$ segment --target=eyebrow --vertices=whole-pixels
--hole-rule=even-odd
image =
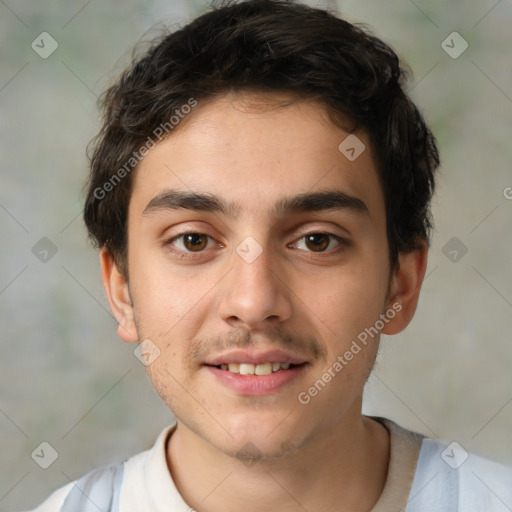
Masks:
[[[361,214],[369,214],[368,206],[360,199],[338,190],[325,190],[327,191],[311,192],[285,197],[276,202],[271,212],[274,217],[283,217],[295,213],[320,211],[347,210]],[[240,204],[232,202],[226,202],[214,194],[206,193],[197,193],[172,190],[168,190],[152,198],[143,211],[141,215],[146,216],[154,212],[183,209],[197,211],[220,213],[232,218],[237,218],[242,208]]]

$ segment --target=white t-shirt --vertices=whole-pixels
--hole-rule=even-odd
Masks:
[[[431,439],[405,429],[388,419],[373,417],[387,428],[390,434],[390,458],[387,478],[382,494],[371,512],[487,512],[510,512],[512,508],[512,468],[505,466],[466,452],[460,445]],[[123,463],[106,466],[93,471],[53,493],[46,501],[31,512],[193,512],[192,508],[186,504],[175,485],[166,463],[166,444],[177,424],[172,424],[161,432],[153,448],[132,457]]]

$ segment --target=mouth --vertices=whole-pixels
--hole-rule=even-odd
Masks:
[[[304,370],[309,364],[305,357],[295,353],[278,349],[271,349],[255,351],[237,349],[217,356],[204,362],[203,366],[222,386],[239,395],[252,396],[273,394],[289,386],[302,375]]]
[[[205,365],[234,374],[252,376],[254,375],[259,376],[264,376],[284,371],[293,369],[300,366],[303,366],[307,363],[294,364],[286,362],[269,362],[265,363],[256,364],[248,363],[234,363],[214,365]]]
[[[214,382],[220,383],[223,387],[240,396],[258,396],[273,395],[290,386],[299,379],[305,370],[309,363],[268,362],[256,364],[250,363],[222,363],[218,365],[204,365],[204,368],[215,378]]]

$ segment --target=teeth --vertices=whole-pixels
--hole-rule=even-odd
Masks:
[[[271,363],[268,363],[264,364],[260,364],[255,367],[255,372],[254,370],[255,375],[268,375],[272,373],[272,365]]]
[[[247,363],[231,363],[229,364],[221,364],[220,369],[243,375],[268,375],[274,372],[282,370],[286,370],[290,368],[290,363],[265,363],[256,365]]]
[[[248,364],[242,363],[241,365],[240,363],[239,373],[242,375],[254,375],[255,371],[255,366],[252,364]]]

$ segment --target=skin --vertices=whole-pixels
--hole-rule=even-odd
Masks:
[[[230,95],[198,106],[172,135],[152,149],[135,172],[128,221],[128,284],[106,249],[101,252],[102,278],[113,312],[119,323],[119,337],[129,343],[149,339],[161,353],[146,369],[156,390],[177,418],[177,428],[167,446],[168,467],[184,501],[199,511],[270,510],[369,511],[377,501],[385,483],[389,459],[389,438],[386,428],[361,414],[363,388],[375,361],[380,336],[375,336],[306,406],[297,400],[299,392],[307,391],[366,328],[374,325],[381,315],[398,302],[402,309],[384,325],[384,334],[400,333],[413,318],[427,262],[427,246],[400,256],[399,270],[390,273],[384,199],[367,133],[355,132],[367,149],[354,161],[349,161],[337,148],[349,134],[332,124],[319,104],[301,101],[282,108],[255,108],[254,96]],[[235,348],[284,348],[301,355],[308,363],[298,377],[275,392],[264,396],[246,396],[222,385],[203,364],[206,359]],[[271,213],[275,203],[286,197],[321,191],[339,191],[363,201],[368,211],[349,209],[295,212],[280,217]],[[168,190],[213,194],[240,207],[237,217],[218,212],[160,208],[143,213],[152,199]],[[250,235],[262,249],[261,255],[249,264],[235,250]],[[204,233],[200,252],[182,239],[168,241],[182,233]],[[329,237],[307,242],[305,234],[331,233],[348,241],[346,246]]]

